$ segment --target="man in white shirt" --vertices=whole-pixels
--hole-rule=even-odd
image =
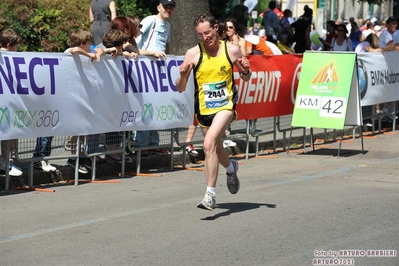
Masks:
[[[157,7],[158,15],[148,16],[140,22],[141,28],[141,33],[139,42],[137,44],[139,49],[144,50],[164,52],[164,53],[168,54],[170,50],[169,44],[170,42],[170,25],[169,20],[174,13],[176,8],[176,4],[174,0],[160,0],[160,1]],[[158,146],[160,141],[158,131],[154,130],[149,131],[136,131],[135,135],[136,147],[154,146]],[[159,148],[149,151],[152,153],[160,155],[168,155],[169,151]],[[150,153],[144,149],[140,154],[144,156]]]
[[[388,42],[392,41],[393,40],[393,36],[397,29],[397,19],[394,17],[392,16],[388,18],[386,22],[386,27],[387,29],[382,31],[379,37],[379,44],[380,48],[383,48],[387,46]]]
[[[138,48],[144,50],[165,52],[167,54],[169,53],[170,31],[171,26],[168,20],[169,20],[175,11],[176,5],[174,0],[161,0],[157,8],[158,10],[158,14],[153,16],[148,16],[139,23],[142,25],[140,30],[142,34],[140,41],[138,44]]]

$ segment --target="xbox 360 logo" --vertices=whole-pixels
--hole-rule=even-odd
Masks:
[[[152,103],[145,103],[143,107],[144,110],[143,111],[141,116],[142,122],[144,125],[148,125],[152,123],[153,119],[153,113],[154,109],[153,108]]]
[[[10,117],[10,113],[8,107],[6,107],[2,106],[1,108],[0,106],[0,132],[4,133],[4,134],[8,132],[10,129],[11,124]]]

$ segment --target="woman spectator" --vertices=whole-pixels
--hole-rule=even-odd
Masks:
[[[386,47],[382,48],[379,47],[379,39],[376,34],[372,33],[368,35],[367,35],[366,39],[358,44],[355,49],[356,54],[357,53],[368,52],[379,52],[390,51],[394,50],[395,46],[392,40]]]
[[[336,26],[336,31],[337,37],[333,38],[331,47],[331,51],[353,51],[353,47],[351,39],[346,36],[348,35],[346,35],[348,32],[346,27],[345,24],[341,24]]]
[[[93,0],[90,5],[89,13],[89,17],[91,24],[92,22],[91,28],[91,32],[93,35],[95,45],[101,44],[104,34],[110,30],[110,24],[112,20],[116,17],[116,6],[114,0]]]
[[[131,53],[135,53],[137,55],[142,55],[153,56],[157,58],[161,57],[166,58],[166,54],[163,52],[157,52],[138,49],[136,39],[140,34],[140,21],[137,17],[133,16],[120,16],[122,17],[117,17],[112,21],[111,25],[111,29],[115,29],[123,31],[127,36],[127,42],[123,46],[123,50]]]
[[[352,43],[353,51],[359,43],[360,43],[362,35],[362,32],[360,31],[358,26],[356,22],[352,22],[351,25],[351,32],[349,36],[350,40],[351,39]]]
[[[243,55],[247,54],[246,53],[246,50],[245,39],[243,38],[244,34],[241,30],[240,27],[239,23],[233,18],[229,18],[225,21],[227,32],[227,42],[232,43],[230,44],[238,45]]]

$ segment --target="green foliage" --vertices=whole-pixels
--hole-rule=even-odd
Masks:
[[[141,19],[151,14],[150,8],[151,8],[149,1],[144,1],[146,2],[144,5],[143,1],[137,0],[139,1],[123,0],[114,0],[117,10],[117,15],[120,16],[130,15],[131,16],[136,16]],[[156,6],[155,2],[154,5]]]
[[[210,12],[215,18],[219,20],[223,20],[227,18],[229,13],[233,6],[232,2],[234,1],[230,0],[227,0],[229,1],[223,0],[209,0]]]
[[[7,28],[11,28],[15,30],[24,38],[24,42],[20,49],[22,51],[36,51],[61,52],[65,50],[68,46],[67,42],[69,33],[77,28],[90,30],[89,9],[91,0],[85,0],[81,1],[73,0],[8,0],[2,2],[0,6],[0,30]],[[135,15],[142,19],[146,16],[151,14],[150,9],[157,6],[159,0],[115,0],[118,16],[129,15]]]

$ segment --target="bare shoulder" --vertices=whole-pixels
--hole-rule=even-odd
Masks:
[[[185,58],[184,57],[185,62],[190,63],[196,63],[199,57],[199,53],[200,53],[198,46],[195,46],[186,51]]]

